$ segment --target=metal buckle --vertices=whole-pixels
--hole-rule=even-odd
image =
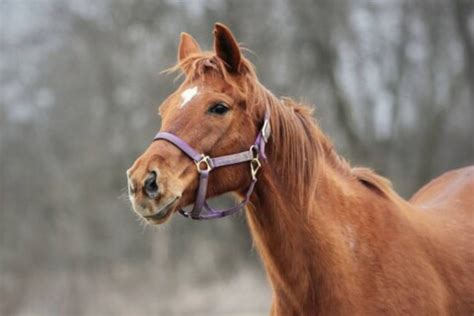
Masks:
[[[261,164],[258,158],[253,158],[250,163],[251,171],[252,180],[256,180],[256,177],[257,173],[261,166]]]
[[[271,128],[269,120],[268,119],[264,121],[264,124],[261,131],[262,132],[262,136],[264,140],[265,143],[267,143],[270,136],[271,130]]]
[[[212,169],[210,157],[206,155],[202,154],[201,156],[202,158],[198,161],[195,162],[197,169],[198,173],[207,172],[211,171]],[[203,169],[201,168],[202,164],[205,164],[205,169]]]
[[[259,154],[259,150],[257,146],[256,145],[252,145],[249,150],[251,152],[252,158],[253,159],[258,159]]]
[[[253,144],[250,148],[250,150],[252,154],[252,160],[250,161],[250,165],[252,180],[256,181],[256,177],[257,173],[261,166],[261,162],[259,160],[259,153],[258,148],[254,145]]]

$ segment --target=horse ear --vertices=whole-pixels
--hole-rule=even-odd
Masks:
[[[178,62],[180,62],[192,54],[196,54],[201,52],[200,46],[192,36],[184,32],[182,33],[181,33],[179,46],[178,53]]]
[[[231,31],[224,25],[220,23],[216,23],[214,26],[214,47],[216,54],[220,59],[224,61],[226,65],[228,70],[233,73],[238,72],[240,67],[241,61],[241,52],[237,42]]]

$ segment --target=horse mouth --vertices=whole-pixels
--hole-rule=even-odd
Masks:
[[[164,222],[173,212],[174,207],[177,203],[179,196],[175,196],[177,197],[172,198],[161,207],[155,214],[151,215],[144,216],[145,219],[155,224],[159,224]]]

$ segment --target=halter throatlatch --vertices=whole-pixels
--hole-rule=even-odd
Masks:
[[[212,158],[207,155],[198,152],[183,140],[177,136],[167,132],[158,132],[153,141],[161,139],[165,140],[173,144],[194,161],[199,175],[199,182],[193,209],[188,213],[181,208],[179,212],[184,216],[197,220],[204,220],[224,217],[233,214],[241,209],[247,204],[254,189],[257,179],[257,174],[261,166],[261,159],[266,160],[265,149],[265,144],[267,143],[271,133],[268,110],[267,110],[262,127],[258,134],[254,143],[249,150],[243,152]],[[213,169],[226,166],[243,163],[250,162],[251,183],[242,201],[229,209],[215,209],[208,205],[206,198],[209,174]]]

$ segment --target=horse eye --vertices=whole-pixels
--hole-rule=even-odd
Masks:
[[[208,109],[209,114],[210,113],[219,115],[223,115],[229,111],[229,110],[228,106],[223,103],[217,103],[213,105]]]

